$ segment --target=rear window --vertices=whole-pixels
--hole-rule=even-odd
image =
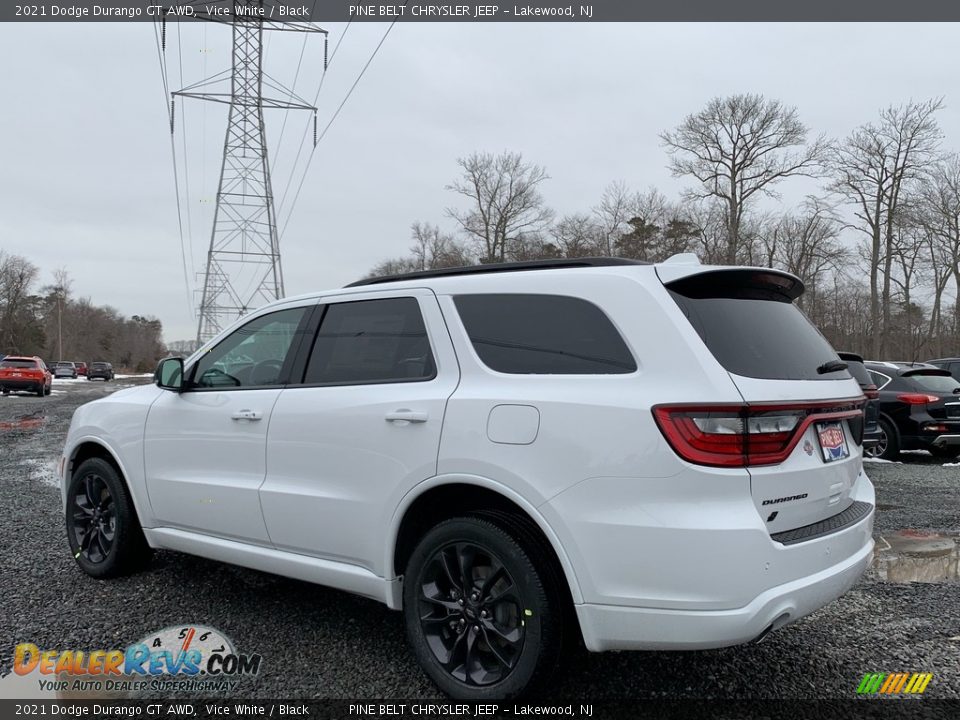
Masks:
[[[30,369],[34,369],[38,367],[37,361],[26,359],[7,359],[0,362],[0,367],[9,368]]]
[[[634,372],[637,368],[634,358],[617,330],[601,309],[586,300],[569,296],[534,294],[481,294],[455,296],[456,306],[475,351],[485,365],[498,372],[516,374],[622,374]]]
[[[764,282],[765,277],[775,281],[781,276],[753,271],[727,271],[698,275],[670,283],[667,288],[709,350],[725,369],[737,375],[762,379],[807,380],[837,380],[851,377],[847,370],[819,373],[818,368],[831,361],[838,361],[837,353],[798,307],[793,304],[791,295],[778,289],[776,282]]]
[[[960,386],[956,379],[948,375],[935,374],[910,374],[907,379],[917,385],[920,389],[933,392],[942,393],[951,393]]]

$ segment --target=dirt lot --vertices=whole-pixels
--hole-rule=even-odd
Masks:
[[[311,585],[174,553],[158,552],[148,572],[122,580],[99,582],[83,575],[69,558],[54,467],[75,407],[142,379],[120,379],[116,382],[56,381],[51,398],[15,394],[0,398],[0,569],[3,596],[0,618],[0,674],[10,673],[15,643],[32,642],[42,648],[87,649],[123,647],[157,630],[185,622],[221,629],[241,651],[263,655],[263,671],[236,693],[264,698],[357,697],[419,698],[437,695],[407,651],[400,616],[377,603]],[[934,672],[926,697],[960,698],[960,590],[956,538],[960,533],[960,467],[938,463],[926,454],[908,454],[898,463],[873,462],[866,466],[878,489],[877,564],[854,590],[812,616],[770,635],[761,645],[700,652],[576,654],[556,682],[556,699],[653,698],[850,698],[866,672]],[[929,532],[944,536],[940,542],[930,543]]]

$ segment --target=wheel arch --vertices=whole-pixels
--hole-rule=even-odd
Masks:
[[[80,464],[90,458],[99,458],[104,460],[114,467],[128,491],[129,496],[134,507],[138,520],[142,524],[145,517],[136,494],[133,490],[128,473],[118,455],[106,444],[95,438],[85,438],[77,443],[70,451],[66,458],[62,480],[64,484],[63,491],[64,509],[66,505],[67,489],[72,478],[73,473]]]
[[[479,511],[493,511],[509,513],[524,522],[537,534],[562,577],[571,602],[576,605],[583,602],[576,573],[554,530],[533,504],[514,491],[492,480],[476,476],[434,477],[420,484],[406,494],[395,512],[388,532],[387,555],[384,567],[392,578],[402,578],[406,563],[418,540],[430,527],[447,518]]]

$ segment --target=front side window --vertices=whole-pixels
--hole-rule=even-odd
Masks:
[[[530,294],[482,294],[456,296],[454,301],[470,340],[481,361],[488,367],[498,372],[514,374],[623,374],[637,371],[636,363],[620,334],[600,308],[585,300],[569,296]]]
[[[416,298],[407,297],[335,303],[327,306],[308,363],[304,380],[305,384],[357,384],[420,381],[433,378],[436,373],[434,360],[419,306]]]
[[[294,346],[294,340],[302,330],[301,325],[308,308],[298,307],[279,311],[258,317],[234,331],[198,361],[192,373],[191,388],[208,388],[231,389],[275,386],[284,383],[284,367],[289,353]]]

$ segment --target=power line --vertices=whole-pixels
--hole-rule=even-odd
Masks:
[[[173,123],[175,115],[172,107],[167,107],[167,100],[170,96],[168,88],[167,68],[161,43],[160,32],[157,27],[158,23],[154,22],[154,31],[157,51],[164,91],[164,106],[170,120],[171,127],[170,138],[175,193],[182,264],[189,312],[194,313],[187,266],[184,238],[183,225],[175,147]]]
[[[185,111],[182,103],[180,109],[183,156],[185,193],[187,209],[187,236],[189,251],[190,275],[195,277],[194,252],[192,240],[192,210],[189,180],[190,175],[189,171],[187,145],[187,136],[185,128]],[[181,23],[177,22],[177,29],[178,57],[179,75],[180,83],[183,84],[183,69]]]
[[[280,195],[280,199],[277,210],[278,216],[282,214],[294,176],[296,172],[309,129],[309,119],[305,126],[301,140],[282,194]],[[312,104],[317,107],[319,96],[322,90],[327,72],[333,61],[342,42],[352,23],[352,21],[348,21],[335,46],[322,73],[319,85]]]
[[[282,237],[289,222],[295,205],[302,189],[313,157],[320,142],[329,130],[364,75],[397,22],[395,19],[389,26],[344,98],[323,130],[319,135],[308,157],[305,169],[279,235]],[[404,3],[404,8],[409,1]]]
[[[293,81],[290,87],[288,102],[292,102],[294,98],[296,85],[300,72],[309,35],[305,33],[304,36],[296,69]],[[275,151],[275,156],[278,159],[290,111],[290,107],[285,110],[283,120]],[[313,0],[310,16],[311,18],[315,9],[317,0]],[[325,34],[324,42],[328,41]],[[324,68],[324,75],[327,69]]]

